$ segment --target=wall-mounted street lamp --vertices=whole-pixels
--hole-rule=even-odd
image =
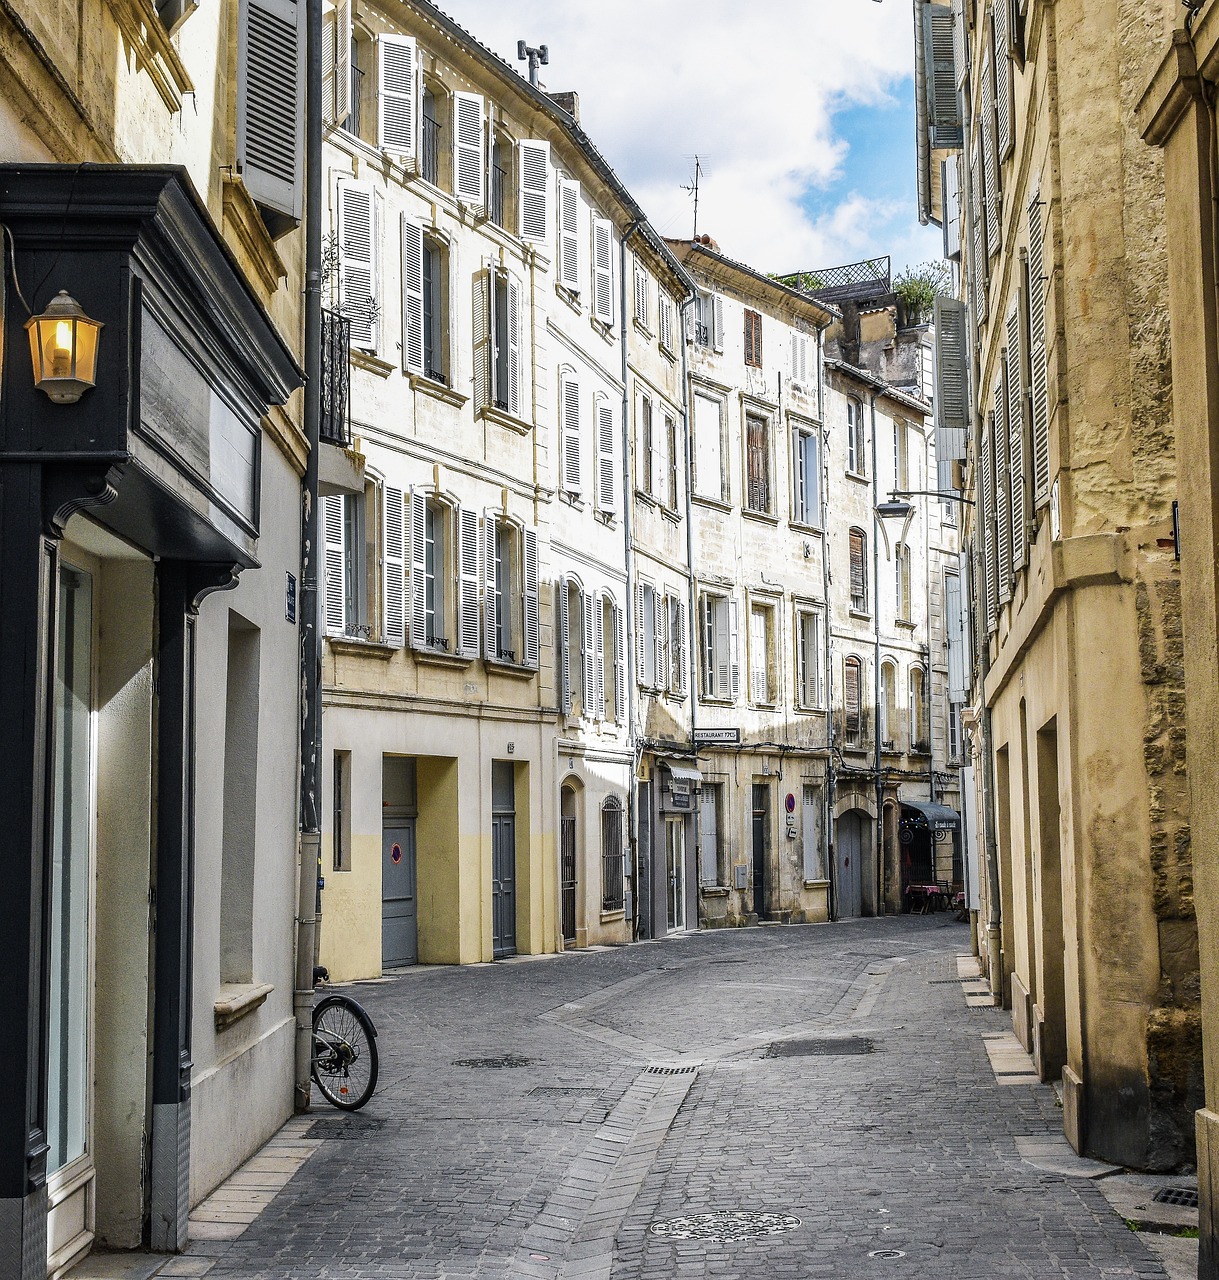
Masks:
[[[89,318],[77,302],[65,291],[60,291],[41,314],[30,318],[25,326],[29,335],[35,385],[57,404],[76,403],[86,391],[95,385],[97,350],[102,323]]]

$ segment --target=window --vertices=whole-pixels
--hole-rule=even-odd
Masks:
[[[578,497],[582,491],[581,442],[581,396],[579,384],[571,370],[561,370],[559,382],[559,413],[561,429],[560,487],[570,498]]]
[[[883,749],[893,751],[897,749],[898,729],[898,716],[896,686],[896,666],[891,662],[886,661],[881,668],[881,714],[880,735]]]
[[[915,665],[910,672],[910,706],[911,750],[924,754],[930,750],[929,735],[926,720],[926,683],[924,669]]]
[[[603,515],[612,516],[616,510],[617,472],[615,461],[615,439],[617,434],[613,406],[606,396],[598,394],[595,401],[597,437],[597,508]]]
[[[601,839],[602,873],[602,912],[622,911],[624,907],[624,850],[622,834],[623,830],[623,809],[621,801],[615,796],[609,796],[602,805]]]
[[[482,96],[465,92],[456,92],[452,94],[453,140],[452,162],[454,179],[452,185],[453,192],[459,201],[479,209],[485,208],[487,167],[486,154],[485,102]]]
[[[447,279],[446,265],[447,257],[444,246],[426,237],[423,244],[423,302],[422,311],[424,372],[429,379],[447,385],[443,320],[446,313],[443,301]]]
[[[701,597],[702,671],[702,691],[705,698],[735,701],[739,688],[739,646],[737,602],[729,597],[708,592]]]
[[[593,319],[611,326],[614,320],[613,249],[612,223],[606,219],[594,217],[592,223],[593,252],[592,257],[592,274],[593,288],[592,303]]]
[[[744,361],[747,366],[762,368],[762,318],[760,314],[747,308],[744,312]]]
[[[903,491],[909,489],[908,448],[908,438],[907,425],[901,421],[894,421],[893,425],[894,441],[894,471],[896,488]]]
[[[651,399],[645,394],[641,394],[639,401],[639,414],[637,419],[638,489],[649,496],[653,494],[654,441],[653,406]]]
[[[373,191],[369,184],[352,181],[341,181],[338,186],[338,221],[337,236],[339,256],[338,285],[338,308],[350,323],[350,340],[353,348],[374,351],[378,348],[380,306],[378,298],[379,274]]]
[[[808,395],[815,389],[810,383],[810,342],[807,334],[793,331],[791,335],[791,363],[790,376],[793,383]],[[815,380],[816,365],[811,365],[811,371]]]
[[[648,276],[646,270],[637,258],[634,264],[634,320],[644,329],[650,331],[649,298]]]
[[[366,100],[370,96],[369,81],[371,42],[358,37],[353,32],[348,44],[345,110],[336,117],[344,130],[359,138],[363,126],[370,128],[372,124],[371,113],[366,108]],[[343,90],[336,84],[336,102]],[[336,82],[341,73],[341,69],[336,69]]]
[[[848,745],[857,746],[862,743],[862,662],[857,656],[847,656],[844,662],[844,686],[843,690],[844,712],[844,734]]]
[[[797,704],[802,710],[818,709],[824,706],[822,670],[823,648],[823,612],[818,609],[797,608],[796,617],[796,644]]]
[[[909,621],[911,617],[911,552],[908,544],[902,543],[896,546],[894,558],[895,564],[895,615],[897,619]]]
[[[519,145],[519,179],[518,228],[521,239],[536,243],[546,243],[550,233],[549,195],[550,191],[549,142],[522,139]]]
[[[861,613],[869,613],[867,562],[867,535],[859,528],[852,528],[849,532],[849,542],[850,606],[853,611]]]
[[[485,550],[483,563],[485,578],[483,590],[484,622],[484,655],[487,660],[521,665],[536,669],[539,655],[538,557],[536,530],[522,528],[490,508],[484,515]]]
[[[693,486],[695,495],[726,503],[730,499],[727,470],[723,465],[724,451],[724,425],[723,406],[721,401],[696,392],[694,396],[694,467]]]
[[[679,698],[684,698],[687,688],[687,641],[688,631],[686,601],[678,595],[670,595],[665,599],[668,619],[669,655],[668,689],[671,694]]]
[[[729,872],[726,843],[722,838],[721,823],[723,808],[722,798],[723,784],[704,781],[701,789],[699,834],[700,842],[699,873],[701,884],[726,886],[729,881]]]
[[[866,454],[863,421],[863,407],[861,402],[853,398],[847,398],[847,469],[850,473],[863,476],[866,471]]]
[[[956,702],[949,702],[948,707],[947,723],[948,743],[948,754],[950,763],[960,761],[962,757],[962,738],[960,718],[961,712],[961,704]]]
[[[488,212],[492,222],[506,232],[516,224],[513,196],[516,188],[512,169],[514,149],[510,141],[497,131],[493,137],[490,176],[489,208]]]
[[[570,718],[606,719],[611,708],[618,723],[624,723],[626,714],[625,681],[624,619],[622,612],[610,593],[586,591],[575,576],[559,579],[557,586],[559,610],[559,635],[558,654],[560,685],[560,710]],[[612,687],[607,698],[607,684]]]
[[[529,410],[524,385],[524,372],[529,363],[527,355],[523,356],[525,333],[523,324],[519,282],[509,273],[497,267],[489,267],[476,277],[476,300],[474,358],[476,399],[479,406],[496,408],[517,418]]]
[[[746,504],[748,509],[756,512],[769,514],[771,510],[772,492],[770,469],[769,424],[766,418],[751,414],[746,414]]]
[[[666,656],[665,631],[666,619],[663,599],[649,582],[638,582],[636,589],[636,622],[638,677],[641,687],[660,690],[666,686],[665,662]]]
[[[351,833],[350,810],[351,768],[351,752],[335,751],[333,755],[332,856],[333,871],[351,871]]]
[[[445,560],[444,512],[438,503],[428,502],[425,506],[424,594],[426,644],[430,647],[448,649],[444,612]]]
[[[375,548],[371,557],[366,537],[365,498],[364,494],[324,495],[322,502],[324,581],[324,621],[326,635],[366,638],[371,636],[369,617],[368,565],[376,563]]]
[[[436,95],[429,85],[422,93],[421,125],[420,176],[426,181],[437,187],[440,183],[441,128],[438,116]]]
[[[578,217],[580,187],[578,182],[560,178],[558,185],[559,212],[558,217],[558,250],[557,261],[559,284],[574,293],[578,293],[580,287]]]
[[[413,37],[385,34],[377,37],[377,120],[364,122],[361,103],[367,78],[356,74],[359,65],[371,68],[371,57],[365,65],[359,62],[357,50],[353,47],[352,112],[355,119],[348,119],[347,130],[362,136],[403,163],[415,162],[418,156],[417,123],[417,100],[419,89],[417,45]],[[375,123],[375,139],[371,134]]]
[[[777,701],[778,687],[777,663],[774,642],[774,605],[755,601],[750,605],[750,632],[749,636],[750,662],[750,698],[755,704],[772,705]]]
[[[666,413],[664,419],[664,429],[666,472],[662,478],[664,487],[662,501],[670,510],[676,511],[678,504],[678,475],[679,453],[677,435],[677,426],[675,417]]]
[[[792,428],[793,452],[793,476],[792,487],[793,499],[792,520],[797,523],[820,528],[820,482],[821,478],[820,435],[818,429],[804,425],[797,425]]]
[[[607,719],[612,709],[615,721],[620,725],[626,724],[627,696],[625,669],[626,660],[624,612],[607,591],[601,598],[603,648],[604,652],[603,665],[605,685],[604,704]]]
[[[821,881],[825,879],[825,863],[822,837],[822,819],[823,805],[821,788],[814,784],[805,782],[802,789],[802,852],[803,874],[805,881]]]
[[[659,343],[662,350],[669,354],[674,354],[674,331],[675,311],[673,299],[662,291],[658,291]]]
[[[471,659],[480,653],[480,589],[479,516],[476,510],[460,508],[446,498],[418,487],[411,491],[409,504],[410,620],[410,645],[417,650],[448,652]]]
[[[403,367],[447,386],[447,335],[446,318],[448,311],[447,247],[431,236],[417,223],[403,215],[401,227],[402,273],[402,345]]]
[[[693,327],[695,344],[719,352],[723,352],[723,308],[722,299],[718,294],[700,292],[696,301]]]

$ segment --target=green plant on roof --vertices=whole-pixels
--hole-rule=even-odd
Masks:
[[[932,317],[936,296],[951,296],[951,270],[946,260],[909,266],[893,280],[893,290],[906,312],[907,324],[921,324]]]

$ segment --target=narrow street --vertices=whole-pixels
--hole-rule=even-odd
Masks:
[[[966,1005],[957,957],[969,952],[966,928],[941,915],[814,926],[706,932],[648,944],[468,968],[423,968],[351,988],[376,1019],[382,1057],[379,1089],[366,1110],[349,1117],[319,1105],[306,1138],[321,1139],[283,1189],[235,1240],[196,1240],[193,1262],[214,1277],[441,1277],[906,1276],[951,1278],[1164,1276],[1161,1262],[1115,1212],[1064,1143],[1054,1094],[983,1040],[1011,1030],[1008,1013]],[[728,1221],[730,1240],[701,1238],[707,1213],[744,1214]]]

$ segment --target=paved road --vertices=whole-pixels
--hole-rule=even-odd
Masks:
[[[352,990],[372,1012],[380,1033],[381,1082],[374,1100],[356,1117],[322,1109],[309,1135],[324,1140],[280,1195],[215,1262],[212,1278],[500,1280],[519,1277],[894,1277],[943,1278],[1164,1276],[1160,1263],[1111,1210],[1093,1182],[1038,1169],[1019,1158],[1016,1138],[1062,1133],[1053,1091],[1041,1085],[997,1083],[981,1035],[1010,1027],[1005,1013],[965,1008],[955,957],[969,948],[964,926],[932,916],[704,933],[630,947],[469,968],[421,969]],[[709,1213],[739,1214],[717,1222],[721,1239],[699,1238]]]

